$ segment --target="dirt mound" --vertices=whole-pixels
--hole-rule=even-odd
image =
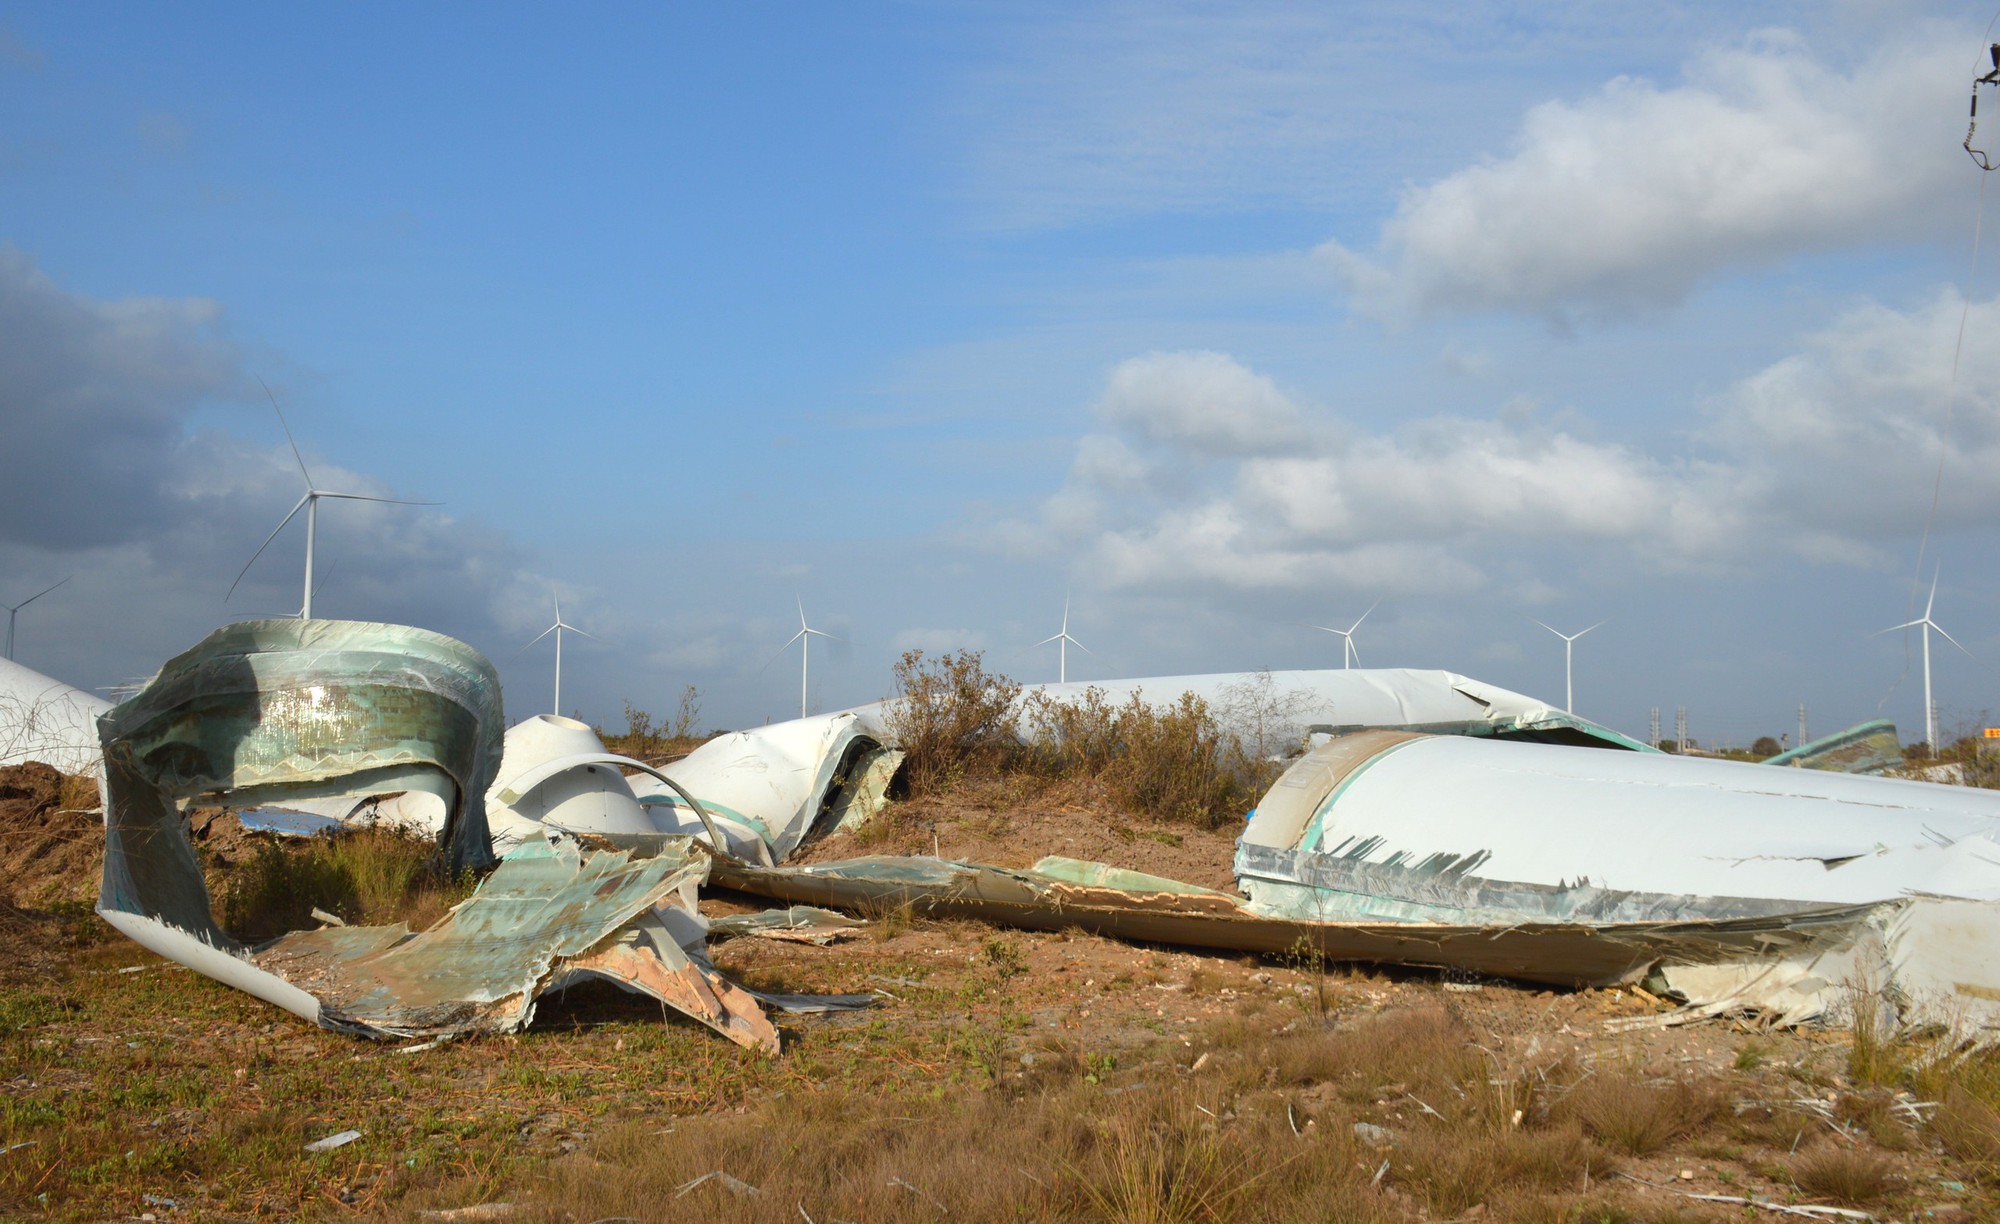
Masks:
[[[47,764],[33,762],[0,768],[0,878],[0,899],[24,908],[44,907],[60,901],[94,901],[101,871],[104,836],[95,783],[89,778],[66,776]]]

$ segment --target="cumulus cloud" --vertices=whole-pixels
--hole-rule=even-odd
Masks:
[[[1100,418],[1155,442],[1230,455],[1277,453],[1301,440],[1304,426],[1298,407],[1267,378],[1249,370],[1226,355],[1212,352],[1157,352],[1121,363],[1112,371],[1106,391],[1094,409]]]
[[[1795,36],[1769,31],[1741,45],[1696,57],[1677,86],[1620,76],[1581,101],[1550,101],[1528,111],[1511,150],[1406,192],[1370,255],[1330,242],[1321,249],[1367,311],[1390,318],[1489,309],[1586,316],[1673,304],[1699,284],[1734,267],[1770,263],[1797,254],[1907,240],[1933,227],[1967,169],[1958,152],[1966,65],[1962,46],[1941,39],[1887,45],[1850,70],[1831,67]]]
[[[1945,525],[1975,525],[2000,514],[2000,370],[2000,353],[1969,350],[1949,431],[1943,418],[1959,298],[1946,294],[1910,313],[1868,305],[1803,340],[1800,349],[1701,406],[1683,448],[1663,455],[1589,436],[1510,406],[1490,417],[1439,416],[1371,434],[1298,404],[1254,372],[1222,354],[1148,354],[1114,368],[1095,410],[1100,429],[1081,439],[1066,483],[1031,520],[1002,523],[993,536],[1017,552],[1032,537],[1113,588],[1281,591],[1341,586],[1392,593],[1471,591],[1487,583],[1496,564],[1513,587],[1538,581],[1519,555],[1538,551],[1576,567],[1611,549],[1623,562],[1673,572],[1785,553],[1816,562],[1867,563],[1923,522],[1939,453],[1946,453]],[[1255,450],[1222,444],[1182,414],[1134,411],[1134,387],[1148,405],[1211,402],[1225,420],[1229,396],[1201,398],[1220,386],[1259,406],[1260,420],[1282,423],[1288,445]],[[2000,303],[1983,303],[1973,313],[1973,335],[2000,331]]]
[[[1800,351],[1747,378],[1707,406],[1709,437],[1753,474],[1773,515],[1839,538],[1853,539],[1919,530],[1930,511],[1933,488],[1938,488],[1941,527],[1987,524],[2000,509],[2000,351],[1980,338],[2000,334],[2000,301],[1977,302],[1968,311],[1961,295],[1947,290],[1916,309],[1901,312],[1874,303],[1857,307],[1803,342]],[[1954,347],[1962,318],[1968,339],[1953,377]]]

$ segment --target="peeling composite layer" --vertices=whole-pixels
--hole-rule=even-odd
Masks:
[[[246,949],[220,929],[180,813],[183,800],[233,807],[416,791],[434,797],[445,813],[439,839],[454,865],[490,864],[483,798],[500,757],[501,717],[498,680],[484,656],[449,638],[404,626],[285,619],[227,626],[167,664],[152,684],[99,719],[105,774],[106,857],[98,911],[111,925],[154,952],[332,1029],[380,1038],[512,1031],[530,1022],[539,995],[579,976],[599,976],[660,999],[742,1044],[776,1052],[777,1035],[756,1000],[715,973],[701,950],[706,928],[692,908],[694,887],[706,877],[708,856],[686,839],[667,839],[646,857],[544,841],[525,843],[507,855],[468,900],[430,928],[329,926]]]
[[[1581,924],[1610,935],[1657,922],[1691,928],[1759,921],[1821,934],[1808,949],[1773,946],[1746,959],[1739,948],[1668,958],[1667,966],[1736,962],[1726,971],[1710,971],[1688,997],[1714,995],[1731,975],[1745,989],[1790,991],[1784,1009],[1831,1007],[1833,999],[1812,997],[1852,975],[1876,977],[1927,1015],[1960,1009],[1989,1021],[2000,998],[2000,792],[1725,761],[1369,731],[1333,741],[1296,763],[1266,794],[1238,842],[1235,869],[1252,911],[1280,920],[1518,929],[1522,924]]]
[[[1853,773],[1878,774],[1904,764],[1899,736],[1893,722],[1886,720],[1873,720],[1814,740],[1766,759],[1765,764]]]
[[[100,759],[95,719],[111,707],[107,701],[10,660],[0,659],[0,767],[38,760],[66,773],[87,775],[94,772]]]

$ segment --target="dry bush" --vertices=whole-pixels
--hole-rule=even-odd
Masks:
[[[1684,1079],[1655,1084],[1626,1071],[1605,1071],[1576,1083],[1557,1106],[1556,1114],[1577,1120],[1585,1130],[1617,1152],[1639,1157],[1661,1149],[1675,1139],[1709,1123],[1727,1103],[1720,1084]]]
[[[651,713],[637,706],[628,699],[624,703],[625,731],[615,734],[596,729],[599,737],[611,751],[657,765],[683,756],[717,733],[697,734],[695,729],[701,706],[699,690],[690,683],[681,693],[675,715],[668,721],[657,721]]]
[[[1021,688],[1014,680],[984,671],[981,652],[961,651],[926,660],[921,649],[907,651],[893,668],[899,697],[889,706],[885,721],[905,755],[901,775],[912,797],[949,791],[970,771],[999,769],[1017,747],[1012,708]]]
[[[1038,693],[1024,701],[1020,718],[1029,745],[1020,752],[1019,765],[1044,777],[1096,783],[1109,801],[1126,810],[1212,827],[1232,818],[1252,799],[1261,776],[1235,736],[1226,733],[1204,699],[1187,692],[1168,705],[1152,706],[1136,693],[1123,705],[1112,705],[1103,691],[1091,686],[1075,702],[1056,702]]]
[[[1795,1185],[1807,1195],[1848,1205],[1861,1205],[1880,1201],[1890,1193],[1897,1179],[1890,1159],[1878,1153],[1842,1145],[1823,1144],[1797,1156],[1789,1162],[1788,1172]]]
[[[401,920],[413,929],[428,927],[469,894],[475,882],[469,873],[447,873],[435,843],[389,828],[369,825],[304,839],[269,838],[236,873],[220,904],[220,925],[239,937],[252,942],[319,925],[310,912],[317,907],[352,923],[385,924]]]

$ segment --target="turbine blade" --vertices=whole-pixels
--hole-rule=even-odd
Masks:
[[[1048,638],[1035,643],[1036,647],[1064,640],[1064,635],[1059,633]]]
[[[841,640],[834,635],[820,630],[814,629],[808,627],[801,630],[801,636],[809,635],[825,637],[831,640]]]
[[[774,653],[760,669],[760,674],[767,671],[769,667],[788,652],[790,646],[806,635],[803,630],[799,633],[795,634]]]
[[[1925,621],[1920,619],[1879,630],[1872,633],[1868,636],[1880,636],[1885,634],[1923,625]]]
[[[55,584],[39,592],[18,604],[12,606],[9,611],[17,611],[64,584],[74,575],[66,577]]]
[[[1065,639],[1071,644],[1075,645],[1086,653],[1091,654],[1095,657],[1095,652],[1091,650],[1081,642],[1072,637]]]
[[[225,603],[236,588],[249,569],[268,546],[284,528],[311,499],[314,494],[307,492],[293,507],[255,552],[237,576],[225,596]]]
[[[1935,622],[1931,622],[1930,627],[1934,629],[1943,636],[1955,646],[1970,657],[1974,657],[1968,648],[1959,643],[1947,632],[1941,627],[1936,625]]]
[[[593,640],[599,640],[596,635],[584,631],[566,623],[562,623],[561,627],[568,631]]]
[[[1535,618],[1528,618],[1534,623],[1540,626],[1559,637],[1563,636],[1559,631]]]
[[[321,497],[404,505],[433,506],[445,504],[440,501],[429,501],[402,499],[328,491],[314,490],[315,494]]]
[[[267,383],[258,375],[258,381],[265,391],[279,419],[289,445],[299,466],[308,490],[312,490],[313,482],[308,471],[280,407]]]
[[[1379,599],[1355,621],[1349,630],[1350,633],[1358,629],[1359,625],[1365,620],[1367,615],[1371,614],[1379,605]]]
[[[1607,618],[1574,635],[1575,638],[1579,638],[1608,622]]]
[[[539,634],[528,643],[521,648],[521,653],[525,651],[554,632],[559,627],[556,625],[552,625]]]

